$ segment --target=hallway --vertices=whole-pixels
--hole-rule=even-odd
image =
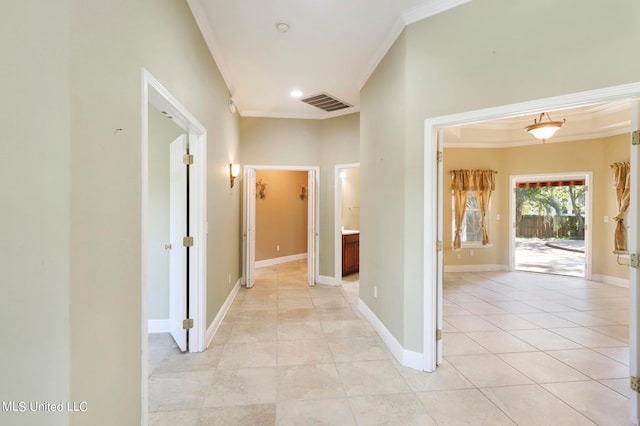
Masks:
[[[242,288],[208,351],[198,354],[180,354],[168,335],[150,335],[149,395],[150,425],[351,425],[520,424],[575,424],[626,425],[628,414],[628,289],[571,278],[521,273],[451,273],[445,278],[444,333],[445,362],[431,375],[400,366],[366,320],[357,311],[358,282],[343,282],[342,287],[318,286],[311,288],[305,284],[306,262],[300,261],[256,270],[256,286],[249,290]]]

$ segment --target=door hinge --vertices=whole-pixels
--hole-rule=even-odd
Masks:
[[[193,319],[188,318],[183,320],[183,329],[187,330],[193,328]]]
[[[436,243],[436,247],[437,251],[442,251],[443,249],[443,242],[440,240],[439,239]]]
[[[183,157],[183,163],[186,165],[192,165],[194,161],[194,156],[191,154],[185,154]]]
[[[185,236],[183,239],[183,247],[192,247],[194,244],[194,238],[191,236]]]
[[[442,151],[438,151],[437,154],[437,162],[439,163],[443,162],[443,153]]]
[[[441,329],[437,329],[436,332],[436,341],[438,341],[442,340],[442,331]]]
[[[632,132],[632,145],[640,145],[640,130],[636,130]]]
[[[636,269],[640,268],[640,254],[636,253],[631,253],[629,256],[630,261],[629,266],[635,269]]]

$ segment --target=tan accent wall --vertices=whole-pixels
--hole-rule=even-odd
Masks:
[[[615,217],[616,204],[615,192],[611,185],[613,173],[609,165],[617,161],[629,161],[629,134],[610,137],[571,142],[539,144],[529,146],[498,149],[453,148],[444,150],[444,196],[443,216],[445,220],[443,225],[444,243],[444,265],[496,265],[507,267],[509,263],[510,177],[517,175],[552,173],[593,172],[593,181],[590,189],[592,198],[592,273],[597,276],[608,276],[624,279],[628,278],[628,268],[617,264],[612,252],[615,221],[604,222],[604,216]],[[452,235],[451,219],[452,211],[448,171],[461,168],[487,168],[500,171],[496,177],[496,189],[492,195],[489,222],[491,247],[481,248],[465,248],[454,252],[451,247]]]
[[[267,185],[265,189],[265,198],[256,197],[256,261],[307,253],[307,216],[308,198],[300,199],[301,187],[308,187],[308,172],[298,171],[258,170],[256,174],[256,182],[260,181]]]

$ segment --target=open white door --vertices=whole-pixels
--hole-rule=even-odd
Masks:
[[[308,170],[308,188],[307,192],[308,198],[308,207],[307,211],[308,225],[307,250],[308,276],[308,286],[315,286],[316,268],[316,244],[317,240],[316,223],[316,203],[317,175],[316,170]]]
[[[170,242],[171,246],[169,268],[170,272],[169,309],[170,332],[181,351],[187,351],[187,331],[183,327],[183,320],[187,318],[187,248],[183,246],[183,237],[187,236],[187,170],[183,160],[187,150],[187,137],[183,134],[170,144]]]
[[[637,255],[640,251],[640,209],[640,188],[638,184],[640,180],[640,146],[632,143],[630,147],[630,205],[629,209],[628,246],[629,253]],[[629,347],[630,377],[640,377],[640,366],[638,361],[640,336],[638,309],[640,305],[640,272],[638,268],[631,266],[629,270],[630,298]],[[632,423],[636,425],[640,424],[640,394],[633,390],[630,394],[630,416]],[[631,105],[631,132],[640,132],[640,100],[632,100]]]
[[[437,236],[438,246],[436,258],[436,290],[437,294],[436,301],[436,365],[441,364],[443,359],[443,344],[442,340],[443,320],[443,268],[444,254],[443,228],[445,221],[443,214],[443,207],[445,188],[446,184],[444,180],[443,163],[443,129],[438,130],[437,151],[438,151],[437,158],[437,208],[436,212],[437,218]]]
[[[247,288],[253,287],[255,279],[255,219],[256,197],[255,193],[256,189],[256,170],[252,168],[247,168],[245,174],[245,215],[245,230],[244,234],[245,240],[245,283]]]

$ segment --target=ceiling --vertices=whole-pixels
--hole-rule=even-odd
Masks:
[[[195,19],[226,83],[239,114],[244,116],[323,119],[359,111],[361,88],[406,25],[455,7],[471,0],[193,0],[187,0]],[[621,101],[558,111],[549,113],[554,120],[566,119],[566,123],[547,143],[603,137],[628,132],[630,128],[630,101]],[[542,143],[524,131],[525,125],[532,124],[537,114],[447,128],[444,132],[445,147],[505,147]],[[328,112],[304,103],[301,99],[325,93],[352,107]],[[302,91],[302,98],[294,98],[289,94],[293,89]],[[288,25],[288,31],[282,32],[276,27],[281,23]]]
[[[553,121],[561,121],[565,118],[566,122],[547,143],[555,143],[606,137],[630,132],[631,126],[631,99],[612,102],[595,104],[581,107],[547,112]],[[539,118],[539,114],[531,114],[522,116],[460,126],[451,127],[444,129],[444,146],[449,148],[462,147],[489,148],[499,148],[537,144],[543,143],[525,131],[525,127]],[[547,115],[541,121],[548,121]]]
[[[406,25],[436,14],[471,0],[187,0],[208,46],[232,95],[235,104],[241,116],[304,118],[321,119],[358,111],[360,102],[359,95],[360,89],[394,41]],[[323,92],[353,107],[331,112],[326,112],[291,97],[290,92],[295,89],[303,92],[303,98]],[[278,32],[277,23],[286,23],[289,27],[288,32]]]

